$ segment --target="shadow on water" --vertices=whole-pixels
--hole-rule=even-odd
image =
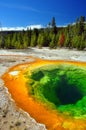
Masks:
[[[64,75],[60,76],[60,81],[58,82],[59,86],[59,87],[56,88],[56,92],[57,96],[59,99],[61,104],[59,105],[73,104],[74,104],[83,97],[82,93],[81,93],[77,87],[78,86],[73,85],[75,84],[70,84],[69,85],[68,80],[66,76],[67,75]]]

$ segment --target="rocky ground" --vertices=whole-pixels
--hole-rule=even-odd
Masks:
[[[7,69],[14,65],[21,63],[29,62],[33,60],[24,56],[18,55],[20,56],[15,55],[17,56],[11,55],[12,56],[8,55],[8,57],[5,53],[5,55],[2,56],[1,54],[0,59],[0,130],[44,130],[46,129],[44,125],[38,123],[33,119],[30,117],[31,116],[16,106],[14,101],[12,100],[11,96],[8,91],[1,78],[1,75],[7,71]]]
[[[32,56],[41,58],[46,59],[55,59],[72,60],[81,61],[86,62],[86,51],[80,51],[64,49],[49,50],[48,48],[39,49],[37,48],[28,48],[30,49],[22,50],[0,50],[0,130],[45,130],[46,128],[45,126],[41,124],[36,122],[33,118],[29,117],[31,116],[16,106],[15,101],[11,98],[11,94],[9,94],[9,93],[5,85],[4,86],[4,81],[2,81],[1,77],[8,69],[9,68],[17,64],[19,64],[27,62],[30,62],[35,59],[33,58],[28,58],[28,56]]]

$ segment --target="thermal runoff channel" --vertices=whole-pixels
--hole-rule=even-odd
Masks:
[[[7,86],[18,106],[22,108],[26,111],[40,123],[44,123],[49,130],[55,129],[55,130],[59,129],[60,130],[67,130],[82,129],[80,128],[85,129],[86,127],[86,63],[79,62],[65,61],[53,61],[47,60],[35,59],[35,61],[27,64],[23,65],[16,66],[10,69],[8,73],[6,73],[3,77]],[[14,75],[15,71],[16,72],[18,73]]]

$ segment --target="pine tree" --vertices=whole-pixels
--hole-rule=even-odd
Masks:
[[[23,37],[23,47],[24,49],[28,47],[28,44],[29,40],[26,32]]]
[[[5,47],[11,49],[13,48],[11,44],[11,37],[9,33],[7,36],[6,34],[5,41]]]
[[[80,30],[79,23],[79,18],[77,18],[75,24],[74,29],[73,27],[73,31],[74,35],[79,35]]]
[[[0,46],[1,48],[5,48],[5,37],[3,33],[1,33],[0,38]]]
[[[79,39],[80,41],[80,36],[76,35],[72,38],[72,47],[75,48],[79,49],[80,42]]]
[[[80,35],[84,32],[85,22],[85,17],[83,16],[80,17],[79,26],[79,35]]]
[[[16,44],[17,38],[17,33],[13,33],[12,39],[11,42],[13,47],[16,47],[15,42]]]
[[[46,45],[46,38],[44,34],[45,33],[40,33],[38,37],[37,44],[38,42],[38,47],[41,48]]]
[[[83,50],[86,46],[86,42],[85,35],[86,34],[82,33],[80,43],[80,50]]]
[[[53,32],[56,36],[57,32],[57,29],[56,24],[55,17],[52,17],[51,25],[52,29],[51,27],[52,31],[52,34]]]
[[[52,34],[51,41],[49,45],[50,48],[56,48],[57,46],[56,38],[55,34]]]
[[[32,34],[31,37],[31,41],[30,45],[31,47],[35,47],[37,44],[37,38],[36,34]]]
[[[52,17],[52,22],[51,23],[52,27],[55,27],[56,25],[55,17]]]
[[[65,46],[66,47],[70,47],[71,39],[70,41],[69,33],[67,33],[65,37],[64,47]]]

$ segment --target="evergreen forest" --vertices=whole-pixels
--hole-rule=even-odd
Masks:
[[[76,19],[74,23],[75,24],[70,24],[64,27],[58,27],[56,24],[56,22],[55,17],[52,17],[51,22],[49,22],[47,26],[44,28],[39,29],[35,28],[33,30],[29,29],[20,31],[1,31],[0,34],[0,48],[9,49],[25,49],[29,47],[37,47],[41,48],[44,47],[48,47],[52,49],[53,48],[55,49],[59,47],[63,47],[72,49],[75,48],[79,50],[83,50],[86,49],[86,23],[85,16],[81,16],[81,17]]]

